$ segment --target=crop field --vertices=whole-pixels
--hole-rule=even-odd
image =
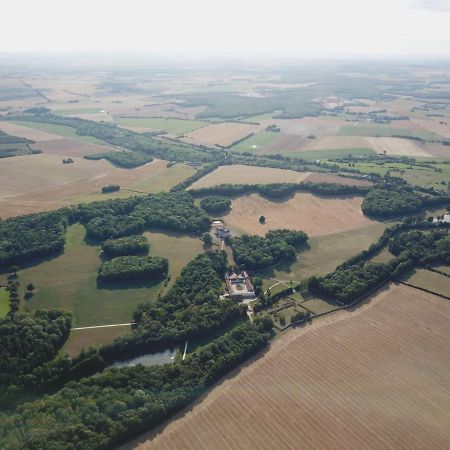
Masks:
[[[260,153],[269,153],[265,151],[268,144],[278,140],[278,133],[262,131],[257,133],[242,141],[236,145],[232,147],[232,151],[251,153],[259,154]],[[280,150],[282,149],[280,146]]]
[[[434,268],[449,275],[450,275],[450,266],[444,265],[435,265]]]
[[[201,121],[166,118],[137,118],[120,118],[116,119],[116,123],[121,126],[131,127],[134,129],[152,129],[175,135],[181,135],[207,125],[209,123]]]
[[[289,170],[273,168],[239,165],[230,165],[226,166],[221,166],[217,169],[201,178],[190,186],[190,189],[197,189],[214,186],[222,184],[256,184],[261,183],[265,184],[270,183],[299,183],[309,176],[311,172],[297,172]]]
[[[124,169],[115,167],[105,160],[95,161],[73,157],[74,163],[70,164],[63,164],[61,155],[42,154],[0,159],[0,216],[4,218],[16,215],[54,209],[71,204],[123,196],[137,195],[136,192],[124,190],[114,193],[105,195],[100,193],[101,187],[110,184],[119,184],[122,188],[140,191],[147,193],[158,192],[169,188],[188,177],[194,172],[192,168],[181,163],[167,169],[167,162],[159,160],[134,169]]]
[[[393,225],[393,223],[378,223],[355,230],[320,236],[314,236],[309,239],[309,246],[297,254],[297,260],[291,264],[278,264],[274,268],[258,272],[267,277],[284,280],[300,281],[314,275],[324,275],[331,272],[340,264],[349,258],[366,249],[373,243],[377,241],[385,229]],[[264,288],[268,288],[275,281],[264,279]]]
[[[0,130],[10,135],[25,138],[37,142],[59,139],[62,137],[57,134],[47,132],[40,130],[27,127],[21,124],[11,122],[7,121],[0,121]]]
[[[224,122],[222,123],[212,124],[187,133],[187,137],[193,138],[200,143],[217,145],[219,146],[226,147],[230,146],[239,140],[244,138],[252,133],[259,131],[262,128],[258,125],[230,122]]]
[[[373,184],[369,181],[345,177],[340,176],[326,173],[313,172],[303,180],[304,182],[319,183],[330,183],[342,185],[361,186],[369,186]]]
[[[425,289],[435,293],[450,297],[450,278],[444,275],[424,269],[416,268],[409,274],[402,277],[402,280],[410,285]]]
[[[367,137],[366,139],[370,147],[378,153],[386,152],[387,155],[393,155],[417,157],[429,157],[430,155],[420,143],[407,139],[387,137]]]
[[[341,311],[290,332],[279,338],[264,355],[251,361],[226,378],[200,401],[183,411],[173,420],[122,448],[153,449],[271,449],[275,448],[354,449],[400,449],[448,449],[450,445],[448,425],[450,418],[450,364],[448,343],[450,338],[450,303],[438,297],[403,286],[392,285],[376,293],[369,302],[353,311]]]
[[[346,125],[341,128],[339,134],[345,136],[390,137],[394,135],[399,135],[411,137],[415,137],[426,140],[430,140],[443,138],[437,134],[427,130],[414,128],[413,129],[407,128],[400,128],[400,123],[398,128],[393,126],[380,124],[376,125],[356,124],[354,125]],[[411,125],[404,123],[408,121],[396,121],[399,122],[403,122],[402,125],[406,126]]]
[[[223,217],[230,229],[251,234],[263,235],[270,230],[284,228],[304,231],[310,236],[316,236],[352,230],[368,226],[375,222],[364,216],[361,210],[362,198],[357,196],[351,197],[322,197],[307,193],[298,193],[284,201],[272,201],[255,194],[238,197],[232,201],[231,211]],[[259,223],[259,216],[264,216],[266,220],[264,224]]]
[[[344,119],[331,117],[306,117],[298,119],[274,119],[264,120],[259,123],[265,127],[275,124],[280,128],[281,132],[290,134],[303,136],[305,137],[311,134],[318,136],[331,136],[338,135],[341,127],[347,123]]]
[[[20,271],[19,277],[22,288],[32,282],[36,287],[35,295],[25,303],[24,308],[30,310],[50,308],[59,308],[71,311],[73,315],[73,327],[81,327],[131,322],[132,315],[138,304],[156,299],[158,293],[166,290],[162,282],[147,286],[141,285],[125,285],[112,289],[97,287],[96,276],[100,261],[100,247],[86,244],[84,240],[85,231],[83,226],[78,224],[69,227],[65,252],[61,255]],[[169,269],[172,284],[180,272],[183,266],[196,255],[202,252],[202,244],[199,239],[185,235],[152,232],[147,234],[151,246],[150,255],[167,257],[169,261]],[[80,343],[92,345],[97,344],[97,334],[89,330],[80,330],[69,337],[67,344],[73,351],[80,348]],[[125,331],[114,327],[114,329],[104,329],[98,336],[102,339]]]
[[[115,149],[111,146],[95,144],[87,142],[81,142],[77,140],[65,138],[57,138],[59,139],[41,141],[31,146],[35,149],[38,149],[47,154],[59,155],[67,157],[81,157],[85,155],[106,152],[110,152]]]

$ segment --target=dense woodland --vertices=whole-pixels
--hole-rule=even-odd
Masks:
[[[252,235],[243,235],[239,237],[235,237],[231,239],[231,244],[235,261],[243,268],[253,270],[268,267],[281,261],[292,261],[296,259],[296,247],[306,243],[308,236],[302,232],[287,230],[274,230],[269,232],[263,237]]]
[[[131,168],[138,167],[153,161],[153,157],[145,153],[136,151],[132,152],[118,151],[110,151],[112,152],[94,153],[96,154],[85,155],[84,158],[90,160],[97,160],[104,159],[112,163],[113,165],[124,168]]]
[[[230,208],[231,202],[229,198],[222,196],[209,196],[204,198],[200,201],[200,205],[202,209],[209,213],[214,214],[227,212],[226,211]]]
[[[169,264],[167,258],[144,256],[146,257],[134,256],[119,256],[107,261],[103,262],[98,269],[97,280],[105,282],[118,282],[128,280],[140,280],[151,281],[164,279],[168,273]]]
[[[139,235],[134,235],[121,238],[107,240],[103,243],[101,247],[104,255],[108,257],[113,257],[131,255],[136,255],[148,253],[150,246],[148,240],[145,236]]]

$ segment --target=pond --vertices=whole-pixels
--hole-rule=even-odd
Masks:
[[[174,362],[176,354],[178,351],[178,349],[168,349],[162,352],[150,353],[146,354],[125,360],[115,362],[113,365],[115,367],[126,367],[141,364],[145,366],[149,366],[165,364],[170,364]]]

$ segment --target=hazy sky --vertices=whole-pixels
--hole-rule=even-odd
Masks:
[[[309,57],[400,55],[450,55],[450,0],[225,0],[221,1],[207,0],[2,0],[2,23],[0,29],[0,51],[82,51],[89,50],[146,51],[159,54],[180,53],[188,55],[255,54],[295,55]]]

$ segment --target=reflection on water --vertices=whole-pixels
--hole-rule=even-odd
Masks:
[[[165,364],[170,364],[174,362],[176,353],[177,353],[178,349],[169,349],[162,352],[151,353],[138,356],[127,360],[119,361],[113,364],[114,367],[122,367],[133,366],[139,364],[141,364],[145,366],[149,366]]]

